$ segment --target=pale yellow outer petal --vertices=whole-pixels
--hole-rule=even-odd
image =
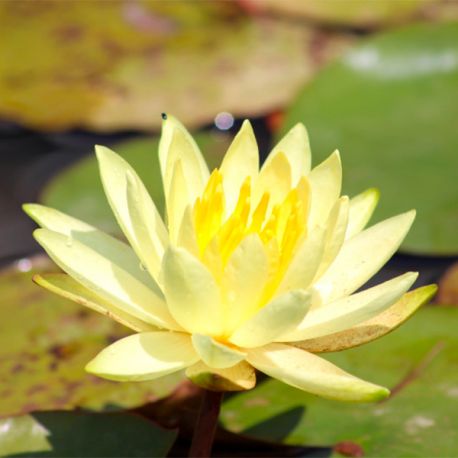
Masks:
[[[200,359],[192,345],[190,335],[172,332],[148,332],[128,336],[114,343],[100,352],[85,368],[88,372],[107,379],[119,381],[142,381],[151,380],[183,369],[196,363]]]
[[[315,276],[323,255],[325,240],[325,233],[324,228],[316,227],[300,244],[292,260],[289,265],[276,294],[280,294],[286,291],[297,289],[307,289]]]
[[[161,295],[146,286],[133,276],[124,268],[122,263],[119,264],[99,252],[92,246],[81,241],[46,229],[39,229],[34,232],[35,238],[57,264],[77,281],[87,288],[124,311],[142,320],[159,327],[176,330],[181,329],[169,313],[166,305]]]
[[[266,160],[264,166],[265,167],[269,166],[270,162],[273,161],[277,154],[281,153],[285,154],[291,166],[292,178],[292,186],[296,186],[297,183],[302,175],[306,175],[309,173],[311,164],[311,153],[308,134],[306,128],[302,123],[298,123],[284,136],[272,150]]]
[[[209,177],[209,172],[205,161],[195,141],[186,129],[176,118],[171,115],[167,115],[163,122],[162,129],[162,133],[159,145],[159,159],[165,194],[167,196],[170,189],[170,185],[176,160],[180,160],[183,165],[183,172],[189,187],[188,191],[190,201],[196,198],[202,192]]]
[[[283,294],[275,298],[261,309],[257,314],[239,327],[231,337],[229,341],[238,346],[243,347],[250,348],[263,346],[273,341],[280,335],[287,334],[295,329],[303,319],[310,305],[310,293],[299,290],[295,290]]]
[[[311,188],[311,205],[309,219],[309,227],[312,228],[316,225],[323,225],[326,221],[336,201],[340,197],[342,178],[342,171],[339,151],[335,150],[327,159],[311,170],[308,176]]]
[[[428,285],[409,292],[403,295],[397,302],[382,313],[371,319],[363,322],[349,329],[329,335],[291,343],[293,345],[313,353],[341,351],[361,345],[384,336],[395,329],[403,323],[422,305],[430,300],[437,290],[437,285]]]
[[[270,197],[269,202],[270,209],[273,205],[279,204],[283,201],[290,190],[292,182],[291,177],[292,170],[285,153],[279,152],[269,163],[264,165],[261,170],[254,185],[253,196],[253,208],[255,208],[259,201],[265,193],[268,193]]]
[[[247,361],[260,371],[283,382],[303,390],[326,398],[344,401],[378,401],[390,395],[387,389],[362,380],[353,376],[320,357],[289,345],[281,344],[270,344],[264,347],[250,350],[247,356]]]
[[[36,283],[52,292],[104,315],[138,332],[158,330],[154,326],[139,319],[133,316],[112,304],[83,286],[67,274],[58,273],[52,274],[34,275],[32,280]]]
[[[222,280],[225,293],[225,334],[230,335],[243,322],[250,318],[259,308],[261,297],[268,278],[268,259],[262,242],[257,234],[250,234],[239,245],[231,256],[225,269]]]
[[[337,257],[329,268],[313,287],[318,294],[314,298],[314,305],[323,304],[344,296],[349,295],[365,283],[385,264],[398,248],[411,226],[416,212],[412,210],[383,221],[361,232],[344,243]]]
[[[237,364],[241,361],[245,359],[246,353],[237,349],[228,346],[213,339],[212,337],[200,334],[192,334],[192,342],[195,349],[205,364],[206,364],[211,368],[222,369],[231,367]]]
[[[184,211],[183,215],[179,229],[177,239],[177,245],[184,248],[191,253],[197,257],[199,256],[199,248],[196,236],[195,228],[193,218],[193,213],[191,205],[188,205]]]
[[[222,306],[219,288],[210,272],[199,260],[182,248],[169,247],[163,259],[162,279],[164,287],[164,291],[170,312],[179,324],[190,333],[197,333],[207,335],[221,335],[224,328],[224,322],[222,314]]]
[[[130,219],[132,223],[132,232],[141,250],[141,256],[139,256],[143,264],[154,278],[157,279],[161,267],[161,263],[164,252],[169,242],[168,234],[163,222],[156,208],[147,194],[142,191],[142,185],[137,176],[127,172],[127,203]]]
[[[189,192],[189,187],[185,177],[181,160],[177,160],[174,165],[173,169],[173,173],[166,197],[167,221],[169,232],[170,240],[172,244],[177,244],[178,240],[181,223],[184,215],[185,209],[190,205]]]
[[[345,235],[348,222],[349,210],[349,200],[347,196],[343,196],[338,200],[337,200],[328,218],[326,226],[325,238],[323,254],[320,265],[314,280],[318,279],[322,275],[333,261],[341,248],[345,238]]]
[[[186,375],[192,382],[205,389],[215,391],[239,391],[253,389],[256,383],[256,377],[254,368],[243,360],[232,367],[223,369],[211,368],[201,361],[186,369]]]
[[[167,232],[160,216],[144,185],[132,167],[121,157],[106,147],[96,146],[96,152],[99,165],[101,178],[107,199],[120,226],[135,252],[144,265],[150,267],[152,276],[158,270],[157,263],[153,260],[160,258],[168,242]],[[155,228],[148,238],[145,238],[145,230],[136,225]],[[152,255],[151,259],[148,255],[153,245],[156,251]],[[131,185],[128,190],[128,176],[130,176]],[[131,205],[129,210],[128,198]],[[131,219],[134,214],[135,222]],[[131,196],[134,191],[136,196]]]
[[[345,238],[348,239],[362,231],[369,221],[375,209],[379,199],[380,194],[378,190],[374,188],[371,188],[354,197],[350,200],[349,219]]]
[[[310,311],[295,330],[280,337],[279,341],[295,341],[319,337],[341,331],[372,318],[381,313],[396,302],[412,285],[418,276],[417,273],[410,272],[358,293],[343,298]]]
[[[226,202],[226,214],[230,214],[233,210],[236,204],[239,195],[240,187],[247,177],[251,177],[252,185],[258,174],[259,164],[258,146],[250,122],[245,120],[230,146],[221,164],[220,171],[223,176],[223,184]]]

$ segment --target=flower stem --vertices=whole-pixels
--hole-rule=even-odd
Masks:
[[[212,447],[222,400],[223,396],[223,392],[204,390],[200,411],[195,427],[189,455],[192,458],[206,458],[210,457]]]

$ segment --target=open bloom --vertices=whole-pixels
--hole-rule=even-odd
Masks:
[[[302,123],[297,125],[274,147],[260,171],[257,144],[250,124],[246,120],[232,143],[220,167],[210,173],[197,145],[182,125],[171,116],[165,117],[159,154],[166,204],[166,225],[139,178],[126,161],[105,147],[96,147],[102,182],[110,205],[130,245],[108,235],[87,224],[49,208],[33,204],[26,205],[25,210],[42,228],[35,231],[35,238],[66,273],[35,277],[35,281],[44,287],[107,315],[136,331],[106,348],[88,364],[87,370],[102,377],[119,381],[150,380],[183,369],[194,382],[214,390],[250,389],[255,385],[254,368],[293,386],[328,398],[360,401],[381,399],[388,394],[388,390],[348,374],[315,353],[342,350],[382,336],[405,320],[434,292],[434,285],[405,294],[418,275],[410,272],[360,292],[356,292],[395,252],[412,224],[414,211],[401,214],[364,229],[378,200],[378,192],[369,190],[351,199],[341,195],[341,165],[338,151],[310,171],[311,159],[307,133]]]

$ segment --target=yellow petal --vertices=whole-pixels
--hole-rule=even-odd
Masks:
[[[183,215],[179,229],[177,239],[177,245],[184,248],[195,256],[199,256],[199,247],[197,241],[193,219],[193,213],[191,205],[188,205],[184,211]]]
[[[318,337],[341,331],[372,318],[381,313],[396,302],[411,286],[419,275],[417,273],[409,272],[371,288],[355,294],[348,296],[315,309],[311,310],[295,330],[286,336],[282,336],[282,341],[295,341]]]
[[[295,329],[303,319],[310,305],[310,294],[304,291],[297,290],[295,291],[290,291],[274,299],[266,305],[253,317],[241,325],[234,333],[229,340],[236,345],[248,348],[259,347],[271,342],[281,335],[286,334]]]
[[[245,358],[246,353],[223,344],[206,335],[198,334],[192,334],[192,342],[196,351],[202,359],[205,364],[212,368],[222,369],[231,367],[237,364]]]
[[[347,196],[343,196],[338,200],[337,200],[329,216],[326,227],[324,246],[323,254],[320,265],[314,280],[320,277],[326,270],[333,261],[341,248],[344,241],[348,222],[349,210],[349,200]]]
[[[176,118],[171,115],[167,114],[163,122],[162,129],[162,133],[159,145],[159,158],[165,194],[167,196],[169,192],[174,167],[177,160],[182,161],[183,172],[189,187],[188,191],[190,201],[196,198],[202,191],[209,177],[209,171],[204,159],[196,143],[193,138],[186,129]]]
[[[192,346],[190,336],[186,334],[170,332],[148,332],[129,336],[118,341],[101,351],[86,367],[87,371],[100,377],[118,381],[142,381],[151,380],[183,369],[196,363],[199,358]]]
[[[345,238],[348,239],[362,231],[369,221],[373,213],[378,202],[380,193],[377,189],[371,188],[354,197],[350,200],[349,219]]]
[[[353,376],[327,361],[315,355],[294,347],[282,344],[269,344],[267,346],[249,351],[247,361],[260,371],[283,382],[303,390],[326,398],[344,401],[378,401],[390,395],[387,389],[362,380]]]
[[[258,148],[251,124],[245,119],[240,130],[231,144],[221,164],[220,171],[224,179],[223,183],[226,201],[226,214],[231,214],[236,205],[240,189],[247,177],[251,177],[252,183],[258,174],[259,164]]]
[[[309,339],[291,344],[313,353],[341,351],[358,346],[379,338],[387,334],[395,329],[403,323],[422,305],[426,303],[433,297],[437,290],[437,285],[428,285],[409,292],[405,294],[393,305],[382,313],[371,319],[363,322],[347,330],[313,339]]]
[[[45,229],[38,229],[33,233],[36,239],[49,255],[62,269],[87,288],[124,311],[142,320],[159,327],[171,329],[181,329],[170,315],[162,296],[142,283],[129,272],[121,261],[110,256],[110,253],[97,251],[97,247],[89,237],[90,244],[80,238],[76,239]]]
[[[182,248],[169,247],[164,257],[162,274],[165,294],[170,312],[179,324],[190,333],[199,333],[207,335],[221,335],[224,324],[222,313],[222,307],[219,289],[212,275],[208,270],[199,260]]]
[[[155,330],[155,327],[125,312],[121,309],[110,303],[86,288],[77,282],[68,275],[61,273],[52,274],[34,275],[32,280],[36,283],[52,292],[72,301],[89,308],[110,318],[138,332]]]
[[[211,368],[201,361],[186,369],[186,376],[195,384],[205,389],[215,391],[239,391],[252,389],[256,383],[256,376],[253,367],[243,361],[229,368],[221,369]]]
[[[224,288],[226,292],[225,334],[229,335],[244,321],[250,318],[259,309],[259,302],[268,277],[268,259],[262,242],[257,234],[250,234],[240,243],[231,256],[228,262],[223,275]]]
[[[383,221],[361,232],[344,243],[337,257],[329,268],[313,287],[319,293],[314,299],[314,304],[319,305],[350,294],[369,280],[389,259],[395,252],[406,235],[415,217],[415,211],[412,210]]]
[[[311,164],[311,154],[309,140],[307,131],[305,127],[302,123],[298,123],[286,134],[272,150],[266,160],[264,167],[267,167],[275,158],[278,153],[285,153],[291,167],[292,179],[292,185],[295,186],[302,175],[306,175],[309,173]]]
[[[156,260],[161,257],[168,242],[167,233],[162,220],[144,185],[132,167],[121,157],[106,147],[96,145],[96,153],[99,164],[101,178],[107,199],[121,228],[132,247],[143,264],[149,268],[152,275],[157,272],[158,268]],[[153,246],[155,247],[151,259],[147,256]],[[145,234],[151,228],[155,228],[146,239]],[[128,177],[130,177],[130,187],[128,183]],[[136,221],[131,220],[133,215]],[[130,199],[130,209],[128,201]],[[148,226],[144,230],[143,226]]]
[[[189,192],[189,188],[184,174],[181,160],[177,160],[174,165],[173,172],[168,192],[166,194],[167,221],[171,243],[177,244],[180,227],[185,210],[190,205]]]
[[[157,279],[160,270],[162,257],[168,244],[168,234],[161,218],[157,210],[149,196],[142,191],[143,186],[136,175],[127,172],[127,203],[130,220],[132,224],[132,233],[141,252],[139,256],[143,264],[154,278]]]
[[[341,192],[342,172],[340,156],[337,150],[324,161],[312,170],[308,176],[311,188],[311,194],[312,198],[308,225],[312,228],[316,225],[323,225],[326,221],[336,201],[339,197]]]

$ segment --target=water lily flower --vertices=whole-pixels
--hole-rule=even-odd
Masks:
[[[409,211],[365,228],[378,201],[378,191],[370,189],[351,199],[341,195],[341,161],[337,150],[312,170],[307,130],[301,123],[292,128],[271,152],[260,170],[258,148],[250,123],[245,120],[219,167],[210,173],[198,147],[186,129],[173,116],[164,116],[159,157],[166,203],[165,223],[136,173],[125,160],[104,146],[95,147],[102,181],[108,201],[129,245],[67,214],[36,204],[25,204],[25,211],[42,227],[34,232],[35,238],[66,274],[37,275],[34,280],[43,287],[109,316],[136,332],[103,349],[86,367],[89,372],[108,379],[123,381],[151,380],[182,369],[193,382],[213,390],[244,390],[255,386],[255,369],[300,389],[331,399],[358,401],[380,400],[390,393],[386,388],[361,380],[316,354],[350,348],[380,337],[398,326],[435,292],[432,285],[406,293],[418,276],[412,271],[378,285],[358,291],[396,251],[411,226],[416,212]]]

